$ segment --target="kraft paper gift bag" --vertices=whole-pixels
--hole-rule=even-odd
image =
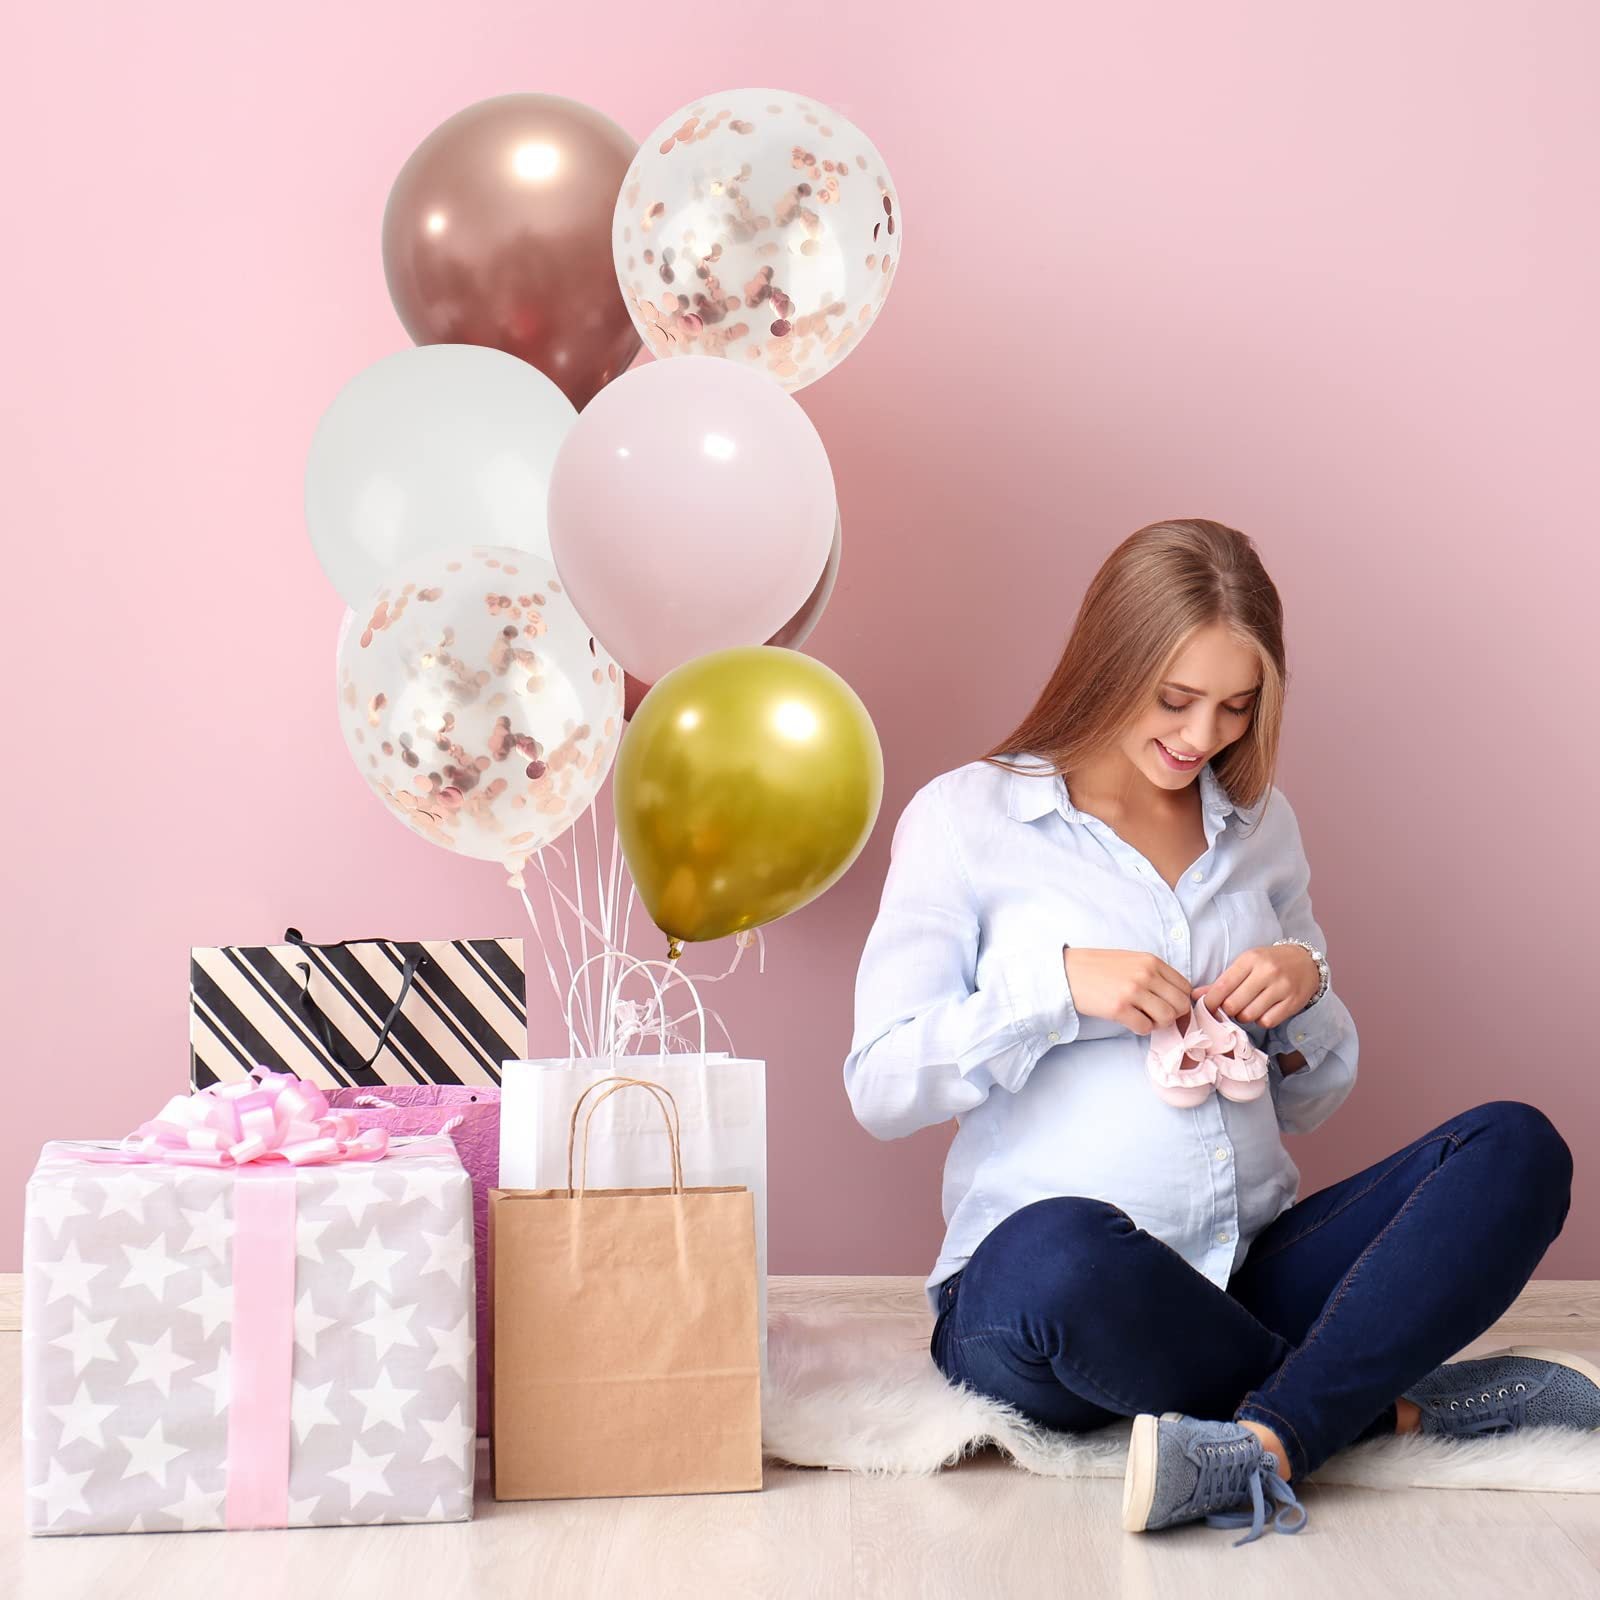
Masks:
[[[567,1187],[554,1190],[497,1189],[490,1196],[490,1299],[494,1329],[491,1457],[496,1498],[531,1499],[750,1491],[763,1485],[753,1198],[746,1187],[687,1187],[669,1092],[645,1080],[616,1077],[591,1086],[600,1101],[627,1088],[651,1098],[668,1132],[667,1188],[589,1189],[569,1153]],[[581,1144],[578,1124],[588,1093],[572,1108],[568,1151]]]
[[[499,1084],[501,1063],[527,1055],[526,989],[522,941],[516,938],[428,941],[361,939],[314,945],[291,927],[280,945],[196,947],[191,951],[191,1088],[245,1080],[259,1064],[325,1088],[426,1082],[475,1085]]]
[[[568,1133],[572,1110],[582,1094],[599,1082],[633,1070],[666,1088],[677,1102],[685,1178],[690,1185],[746,1187],[751,1191],[754,1207],[760,1349],[765,1364],[767,1273],[767,1159],[766,1062],[692,1050],[681,1052],[604,1057],[582,1056],[506,1062],[503,1071],[499,1185],[505,1188],[555,1188],[566,1182]],[[646,1096],[618,1095],[597,1110],[589,1153],[590,1182],[602,1188],[650,1186],[669,1168],[669,1136],[655,1107]]]

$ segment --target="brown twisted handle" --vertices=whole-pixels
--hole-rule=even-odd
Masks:
[[[681,1127],[676,1101],[664,1085],[648,1080],[620,1075],[598,1080],[585,1088],[575,1102],[569,1127],[568,1160],[568,1198],[581,1198],[586,1189],[589,1137],[593,1115],[604,1100],[628,1087],[640,1087],[651,1093],[662,1113],[668,1134],[671,1153],[671,1189],[674,1194],[682,1194],[685,1188],[681,1152]],[[589,1095],[602,1087],[605,1091],[596,1099],[584,1120],[582,1161],[576,1184],[574,1178],[578,1117]]]

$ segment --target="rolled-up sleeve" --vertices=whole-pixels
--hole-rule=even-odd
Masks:
[[[1309,1132],[1334,1112],[1348,1096],[1356,1079],[1359,1045],[1355,1022],[1331,983],[1321,1000],[1269,1030],[1264,1047],[1272,1060],[1271,1081],[1279,1123],[1286,1132]],[[1326,952],[1324,935],[1314,916],[1309,890],[1310,870],[1295,815],[1280,791],[1276,798],[1287,813],[1288,837],[1285,853],[1289,866],[1281,884],[1271,895],[1285,937],[1304,940]],[[1306,1065],[1285,1076],[1277,1066],[1277,1055],[1300,1052]]]
[[[1062,946],[1045,943],[1025,961],[1011,963],[1001,981],[977,984],[981,924],[978,906],[938,779],[912,797],[896,827],[880,909],[863,951],[855,992],[855,1030],[843,1077],[854,1115],[878,1139],[894,1139],[971,1111],[996,1087],[1015,1093],[1045,1053],[1077,1036],[1079,1021],[1065,972]]]

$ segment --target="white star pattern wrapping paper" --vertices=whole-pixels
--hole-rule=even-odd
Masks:
[[[96,1163],[85,1153],[114,1147],[56,1141],[46,1145],[27,1189],[24,1249],[24,1478],[27,1525],[34,1535],[220,1529],[229,1527],[230,1361],[234,1332],[235,1203],[241,1178],[229,1169]],[[384,1160],[295,1167],[293,1299],[281,1312],[292,1321],[292,1376],[286,1417],[288,1526],[463,1520],[471,1516],[475,1458],[475,1302],[471,1183],[448,1136],[393,1141]]]

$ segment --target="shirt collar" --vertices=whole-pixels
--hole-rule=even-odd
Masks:
[[[1009,759],[1021,770],[1013,773],[1009,782],[1008,815],[1015,820],[1031,822],[1056,810],[1069,822],[1084,823],[1090,818],[1071,802],[1065,781],[1040,757],[1028,755]],[[1247,810],[1237,807],[1221,785],[1208,761],[1199,774],[1203,816],[1219,824],[1236,810],[1242,818],[1250,814]]]

